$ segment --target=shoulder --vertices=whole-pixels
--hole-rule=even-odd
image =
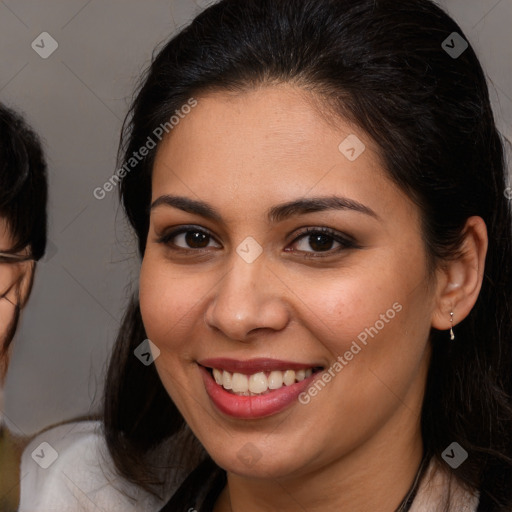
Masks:
[[[21,465],[21,484],[19,512],[93,511],[100,510],[107,512],[121,510],[128,512],[139,510],[157,511],[163,503],[154,496],[127,482],[115,473],[113,462],[108,453],[100,422],[89,421],[73,423],[58,426],[40,434],[32,440],[23,453]]]

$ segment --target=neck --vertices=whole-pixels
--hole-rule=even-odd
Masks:
[[[370,440],[348,454],[312,471],[313,463],[301,474],[292,477],[268,479],[253,479],[233,474],[228,472],[228,482],[215,506],[215,512],[260,512],[276,510],[283,512],[294,511],[301,509],[316,512],[328,510],[337,510],[355,512],[366,512],[370,510],[378,510],[384,512],[394,512],[400,504],[412,486],[422,459],[423,453],[419,417],[410,418],[414,414],[405,407],[401,407],[401,418],[389,425]],[[410,425],[406,430],[403,425]]]

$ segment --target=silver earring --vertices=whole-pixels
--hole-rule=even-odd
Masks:
[[[452,312],[454,311],[450,312],[450,320],[451,324],[450,331],[450,340],[454,340],[455,336],[454,337],[453,326],[453,315],[455,314]]]

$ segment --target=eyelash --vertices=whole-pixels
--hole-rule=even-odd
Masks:
[[[296,251],[304,253],[303,257],[306,259],[319,258],[324,258],[348,249],[361,248],[353,239],[346,236],[342,236],[337,232],[329,228],[323,227],[319,228],[307,228],[300,232],[296,238],[290,243],[294,244],[303,238],[316,234],[326,235],[341,245],[338,249],[331,249],[327,251]],[[173,251],[185,254],[193,253],[197,255],[206,252],[207,248],[195,249],[186,249],[173,245],[170,241],[181,234],[191,232],[203,234],[214,239],[213,235],[203,229],[192,226],[184,226],[171,232],[166,233],[157,239],[157,243],[163,244]]]

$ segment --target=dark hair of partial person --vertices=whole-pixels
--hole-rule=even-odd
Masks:
[[[5,221],[14,244],[10,247],[1,247],[0,250],[9,254],[16,254],[27,249],[35,262],[44,256],[47,238],[47,167],[41,143],[38,137],[20,114],[0,103],[0,217]],[[15,304],[15,316],[9,327],[7,335],[0,348],[5,353],[8,349],[17,326],[20,312],[19,304]]]
[[[315,93],[330,114],[357,124],[378,146],[388,175],[419,207],[430,277],[437,267],[459,254],[467,218],[480,215],[488,228],[489,244],[481,293],[469,316],[457,325],[455,341],[450,341],[448,333],[431,329],[432,352],[421,419],[425,455],[437,458],[464,487],[480,493],[479,511],[509,511],[512,504],[512,280],[511,211],[504,193],[506,187],[504,143],[495,125],[485,75],[471,44],[456,60],[441,47],[444,40],[455,31],[465,37],[459,25],[430,0],[224,0],[207,8],[154,55],[127,116],[120,141],[119,164],[126,162],[144,144],[150,134],[193,96],[200,102],[201,94],[218,91],[238,92],[272,84],[289,83]],[[153,365],[145,368],[132,353],[146,336],[137,299],[131,299],[114,348],[105,387],[104,416],[107,445],[119,472],[130,481],[156,494],[163,477],[156,463],[145,455],[181,429],[185,422],[166,392]],[[152,171],[155,149],[120,182],[121,202],[137,237],[139,253],[143,258],[148,230]],[[455,470],[448,467],[440,455],[454,441],[469,453],[468,459]],[[213,463],[208,459],[187,483],[199,487]],[[175,499],[176,511],[187,505],[186,498]]]

